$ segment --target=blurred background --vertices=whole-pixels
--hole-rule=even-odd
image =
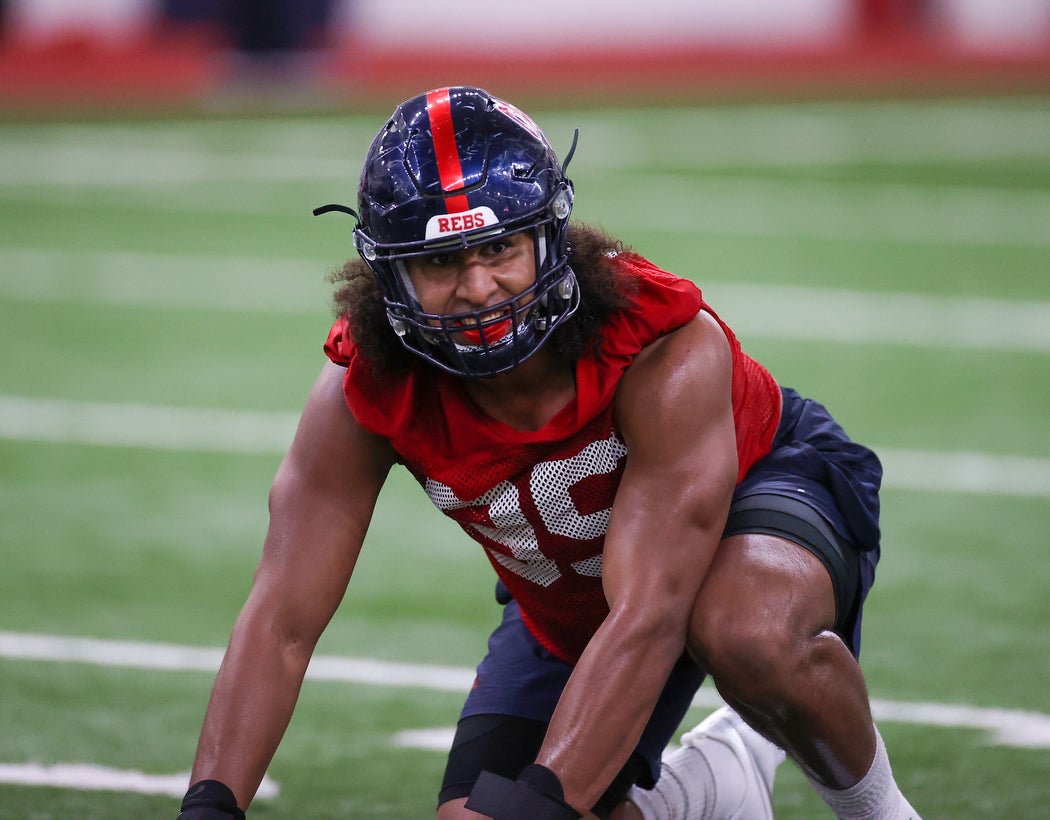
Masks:
[[[695,279],[747,348],[784,383],[823,401],[856,439],[874,446],[884,460],[883,559],[866,611],[862,663],[899,782],[926,819],[1050,818],[1050,254],[1050,0],[532,0],[527,3],[354,0],[0,0],[0,819],[175,817],[221,648],[247,592],[265,532],[267,489],[292,434],[332,319],[327,274],[353,252],[350,219],[309,215],[317,204],[353,201],[362,158],[385,117],[400,100],[444,84],[476,84],[525,107],[563,155],[578,127],[575,217],[603,226],[666,269]],[[329,627],[252,818],[429,818],[455,719],[496,618],[492,572],[477,546],[441,517],[404,471],[392,473],[346,599]],[[796,767],[778,772],[774,804],[780,820],[830,817]],[[688,729],[718,702],[705,685],[686,721]]]
[[[656,0],[647,3],[535,0],[527,5],[488,2],[481,11],[468,0],[386,2],[382,0],[4,0],[0,10],[0,104],[44,111],[53,106],[128,105],[160,109],[189,105],[281,104],[298,108],[382,102],[454,79],[498,86],[505,95],[593,102],[595,98],[652,101],[686,96],[716,98],[777,94],[923,93],[953,91],[1045,89],[1050,80],[1050,4],[1045,0]]]

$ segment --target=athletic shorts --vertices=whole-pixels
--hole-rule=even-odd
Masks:
[[[879,558],[879,491],[882,467],[873,452],[851,441],[822,405],[784,388],[782,417],[769,454],[754,465],[735,491],[725,531],[726,536],[752,532],[771,534],[793,541],[817,556],[828,570],[836,596],[836,630],[855,654],[859,655],[861,611]],[[466,701],[448,762],[439,803],[468,795],[482,769],[515,779],[520,770],[535,760],[547,726],[573,668],[541,647],[524,625],[517,605],[499,584],[497,595],[504,607],[502,621],[489,638],[488,653],[479,666],[475,684]],[[632,757],[595,809],[602,818],[621,802],[632,784],[651,787],[659,773],[661,754],[676,732],[705,676],[686,655],[676,664]]]
[[[874,581],[875,569],[880,556],[879,493],[882,477],[882,464],[872,451],[852,441],[822,405],[788,388],[782,388],[783,406],[781,419],[769,454],[753,465],[735,490],[724,535],[752,532],[772,534],[791,540],[815,554],[829,572],[836,595],[836,631],[859,658],[862,604]]]

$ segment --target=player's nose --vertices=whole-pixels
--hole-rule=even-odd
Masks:
[[[484,264],[477,256],[465,258],[458,273],[456,283],[456,294],[459,299],[475,308],[483,307],[490,303],[498,288],[498,282],[491,267]]]

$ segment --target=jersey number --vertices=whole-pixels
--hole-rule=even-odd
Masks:
[[[604,536],[612,507],[586,514],[578,510],[569,491],[573,486],[588,478],[612,473],[628,450],[612,433],[608,439],[591,443],[572,458],[541,462],[534,466],[529,477],[528,491],[546,529],[550,534],[581,540],[590,540]],[[483,508],[493,526],[470,522],[463,527],[508,548],[510,555],[487,548],[495,561],[525,579],[545,587],[562,577],[557,564],[542,552],[537,531],[522,511],[518,486],[504,480],[478,498],[467,500],[460,499],[449,486],[429,478],[425,486],[426,492],[436,506],[446,513],[464,508]],[[595,577],[601,576],[601,553],[570,565],[578,574]]]

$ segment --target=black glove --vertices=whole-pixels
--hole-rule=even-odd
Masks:
[[[516,781],[485,771],[481,773],[466,803],[466,808],[488,815],[495,820],[577,820],[583,816],[564,800],[563,788],[557,777],[550,769],[538,764],[532,764],[523,770]]]
[[[215,780],[202,780],[190,786],[182,802],[178,820],[245,820],[245,814],[238,806],[232,790],[224,784]]]

